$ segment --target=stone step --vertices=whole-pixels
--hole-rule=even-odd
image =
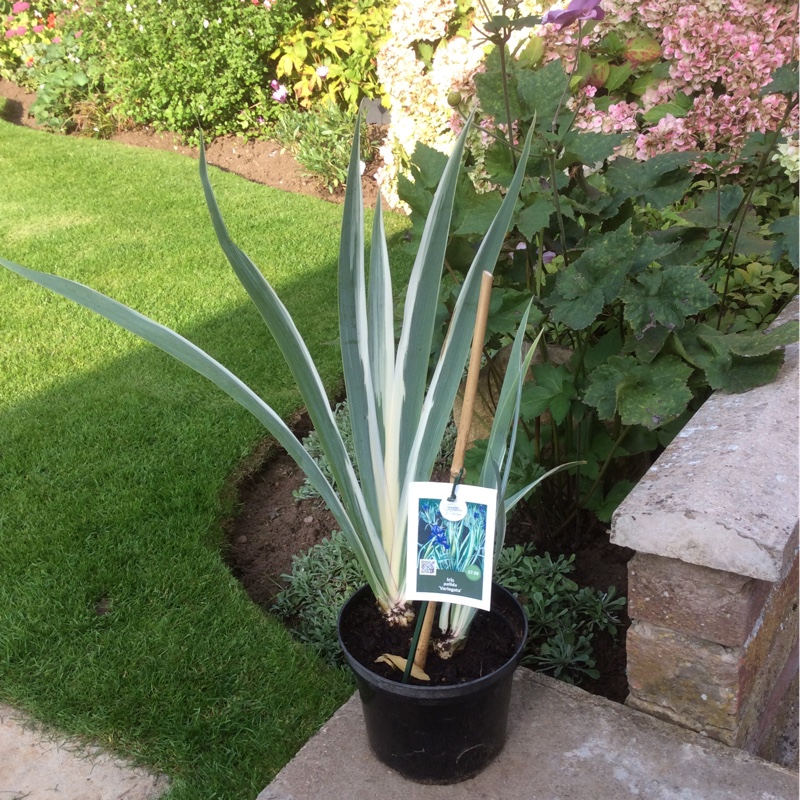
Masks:
[[[257,800],[441,800],[457,797],[461,800],[725,800],[797,800],[799,786],[797,773],[671,724],[526,669],[515,672],[507,743],[501,755],[478,777],[454,786],[425,786],[408,781],[373,758],[366,740],[359,697],[354,695],[258,796]]]

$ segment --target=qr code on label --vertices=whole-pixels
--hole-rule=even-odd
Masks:
[[[419,575],[436,576],[437,572],[437,563],[435,559],[420,559],[419,564]]]

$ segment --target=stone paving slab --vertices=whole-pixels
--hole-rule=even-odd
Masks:
[[[353,696],[259,795],[257,800],[439,800],[457,797],[461,800],[676,800],[798,800],[798,774],[615,703],[522,668],[515,673],[509,724],[509,739],[501,755],[477,778],[452,786],[425,786],[408,781],[376,760],[368,749],[359,698]]]
[[[59,739],[37,727],[22,714],[6,706],[0,705],[0,800],[100,800],[155,800],[169,788],[169,781],[163,776],[155,776],[94,748],[85,748],[74,742]]]

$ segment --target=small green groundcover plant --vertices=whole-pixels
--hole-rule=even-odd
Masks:
[[[518,546],[502,548],[494,574],[497,581],[515,594],[522,604],[528,620],[529,634],[524,650],[522,663],[538,671],[547,672],[566,682],[575,683],[586,677],[596,679],[600,677],[593,654],[593,636],[599,632],[615,635],[626,600],[617,595],[613,586],[604,593],[587,587],[581,588],[569,577],[574,570],[574,556],[559,555],[555,560],[547,552],[542,556],[533,554],[528,547]],[[342,605],[366,580],[343,535],[334,530],[328,538],[293,559],[291,573],[283,576],[287,586],[278,593],[273,609],[299,640],[312,648],[328,663],[343,667],[344,659],[337,642],[337,618]]]
[[[356,114],[342,109],[328,98],[306,112],[286,106],[282,111],[273,128],[273,137],[294,155],[299,163],[321,182],[331,192],[345,185],[350,159],[350,136],[356,122]],[[375,159],[380,142],[372,135],[368,125],[361,140],[360,160],[365,167]]]

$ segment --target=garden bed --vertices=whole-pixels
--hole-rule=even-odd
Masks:
[[[248,180],[275,188],[339,203],[344,201],[344,188],[340,187],[332,193],[323,187],[318,179],[308,175],[294,157],[276,142],[251,139],[228,135],[207,143],[206,152],[208,163],[226,171],[235,173]],[[175,152],[198,159],[198,149],[181,143],[180,137],[146,127],[116,132],[110,140],[132,146]],[[0,77],[0,97],[8,100],[2,117],[10,122],[33,128],[40,128],[28,112],[36,96],[9,81]],[[366,207],[374,207],[378,193],[378,187],[373,177],[378,164],[374,161],[365,172],[361,183]]]
[[[277,594],[285,585],[282,575],[290,573],[292,557],[318,543],[338,527],[331,514],[319,500],[295,500],[292,493],[304,483],[304,475],[282,449],[276,448],[267,455],[262,465],[242,480],[236,489],[240,513],[225,525],[228,541],[227,563],[252,600],[266,612],[270,610]],[[564,542],[560,548],[549,547],[552,555],[575,553],[576,572],[573,577],[579,585],[606,591],[611,586],[615,586],[619,595],[627,592],[627,563],[634,551],[610,543],[608,530],[599,523],[584,524],[576,547],[570,550]],[[616,637],[600,632],[592,642],[600,676],[598,680],[585,679],[581,688],[617,702],[624,702],[628,693],[626,673],[625,634],[630,621],[623,611],[621,625]],[[530,542],[533,533],[524,514],[517,514],[509,521],[507,544]],[[311,427],[305,416],[294,426],[295,433],[302,438]]]

